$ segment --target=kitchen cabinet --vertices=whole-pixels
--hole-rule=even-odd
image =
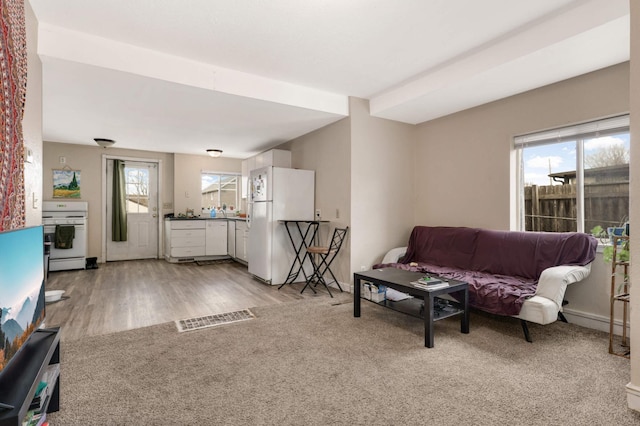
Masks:
[[[237,220],[235,226],[235,236],[236,234],[235,242],[236,246],[235,248],[236,254],[235,258],[245,263],[249,262],[248,261],[248,229],[245,221]]]
[[[291,152],[285,150],[271,149],[273,150],[266,151],[257,155],[255,159],[255,168],[259,168],[268,166],[291,168]]]
[[[220,219],[217,220],[209,220],[205,220],[206,224],[205,233],[205,256],[225,256],[228,254],[227,245],[227,231],[228,221]]]
[[[291,166],[291,151],[272,149],[249,158],[242,161],[242,198],[246,199],[248,195],[247,192],[247,186],[250,172],[255,169],[267,166],[290,168]]]
[[[165,220],[165,258],[170,261],[177,261],[181,259],[205,256],[206,237],[205,234],[205,221],[192,219],[190,220]]]
[[[236,256],[236,240],[235,242],[236,236],[236,229],[235,224],[236,226],[236,220],[229,220],[227,226],[227,253],[230,257],[235,258]]]
[[[198,218],[194,219],[165,219],[165,259],[172,263],[224,258],[228,257],[228,222],[233,222],[224,218],[216,219]]]
[[[241,165],[242,175],[241,179],[242,183],[242,198],[245,199],[248,197],[248,186],[249,172],[255,168],[256,158],[255,156],[249,158],[242,161]]]

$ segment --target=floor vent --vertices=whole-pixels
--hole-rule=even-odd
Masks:
[[[177,328],[179,332],[191,331],[219,325],[242,321],[253,319],[255,318],[254,314],[248,309],[243,309],[245,310],[205,316],[175,321]]]
[[[222,264],[232,263],[235,262],[231,259],[215,259],[217,260],[212,260],[196,261],[195,263],[199,266],[213,265]]]

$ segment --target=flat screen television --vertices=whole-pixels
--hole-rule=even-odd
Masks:
[[[8,231],[0,232],[0,374],[29,338],[32,333],[42,324],[45,314],[44,257],[44,238],[42,226],[37,226]]]

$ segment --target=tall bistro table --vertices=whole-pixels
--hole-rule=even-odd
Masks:
[[[304,270],[304,262],[306,258],[306,250],[314,241],[318,232],[319,227],[321,223],[328,223],[328,221],[310,220],[279,220],[279,222],[284,224],[289,238],[295,253],[295,257],[292,264],[285,282],[278,287],[278,290],[287,284],[294,283],[301,271],[307,282],[309,278]],[[301,239],[296,242],[295,235]]]
[[[434,322],[455,315],[461,315],[461,333],[469,333],[468,283],[461,281],[440,279],[449,283],[447,287],[428,290],[416,287],[411,283],[429,274],[393,268],[384,268],[354,273],[354,317],[361,317],[361,281],[370,282],[378,286],[386,286],[424,300],[425,347],[432,348],[434,344]],[[446,294],[455,295],[458,307],[455,311],[445,313],[435,312],[435,298]]]

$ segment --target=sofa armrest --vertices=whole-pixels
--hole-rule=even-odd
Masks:
[[[549,299],[555,302],[561,310],[563,300],[567,285],[583,280],[590,274],[591,264],[585,266],[564,265],[548,268],[543,271],[538,282],[536,293],[537,296],[541,296]]]
[[[386,254],[381,262],[382,264],[393,263],[397,263],[400,258],[406,254],[407,247],[400,247],[392,249],[390,251],[386,253]]]

